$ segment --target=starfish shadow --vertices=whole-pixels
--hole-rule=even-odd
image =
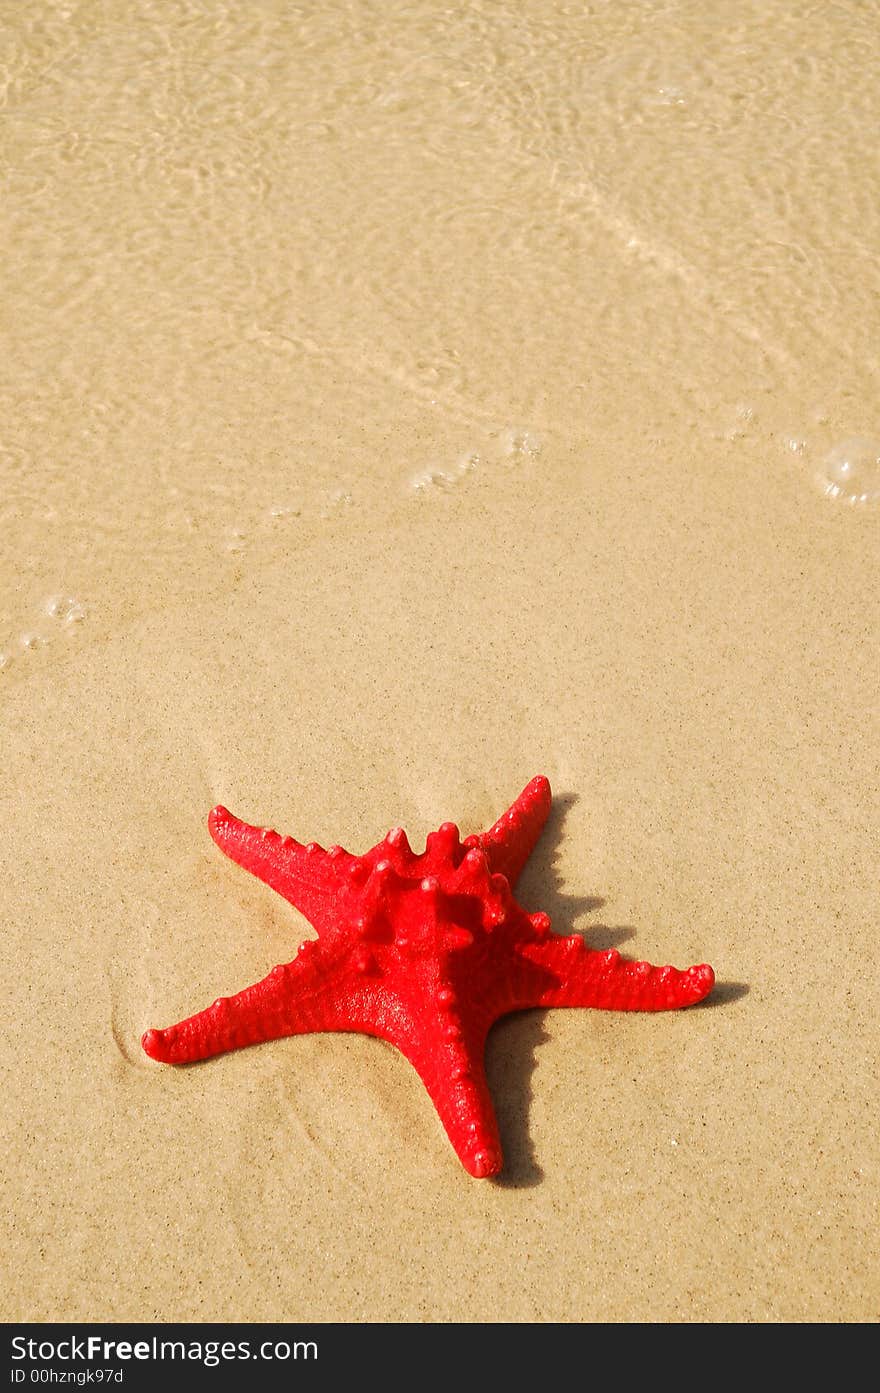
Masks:
[[[491,1182],[499,1188],[520,1189],[530,1188],[540,1183],[545,1175],[537,1161],[529,1127],[529,1114],[532,1097],[531,1079],[537,1062],[536,1053],[538,1046],[550,1037],[544,1026],[546,1010],[529,1010],[504,1017],[493,1026],[487,1042],[485,1065],[490,1092],[494,1100],[504,1156],[504,1168]]]
[[[492,1182],[500,1188],[523,1189],[538,1185],[545,1175],[537,1161],[528,1126],[537,1049],[549,1036],[545,1026],[546,1010],[528,1010],[504,1017],[495,1024],[487,1040],[486,1069],[491,1093],[494,1098],[504,1154],[504,1169]],[[565,819],[578,798],[574,793],[555,796],[548,821],[517,888],[517,899],[526,906],[537,906],[549,914],[555,933],[572,933],[571,920],[600,908],[605,902],[601,896],[577,896],[564,893],[556,861]],[[605,949],[625,941],[636,933],[628,926],[590,925],[589,946]]]
[[[600,896],[576,896],[565,893],[562,888],[562,877],[557,867],[557,850],[562,841],[563,824],[571,809],[579,800],[576,794],[554,795],[551,810],[540,839],[523,872],[516,893],[517,899],[527,907],[539,907],[549,915],[557,932],[568,931],[559,927],[557,920],[566,925],[576,916],[601,908],[606,901]]]
[[[494,1099],[504,1153],[504,1170],[492,1180],[498,1188],[521,1189],[538,1185],[545,1175],[536,1158],[529,1130],[529,1114],[532,1097],[532,1077],[537,1063],[536,1050],[550,1036],[545,1028],[546,1010],[529,1010],[504,1017],[493,1026],[486,1045],[486,1075]],[[604,950],[618,946],[636,936],[636,929],[628,925],[591,924],[586,929],[573,929],[571,919],[602,907],[605,901],[601,896],[574,896],[563,893],[561,877],[556,867],[556,849],[560,843],[563,822],[578,796],[570,793],[555,799],[543,836],[523,874],[516,898],[526,905],[538,905],[550,915],[555,933],[582,933],[591,949]],[[737,982],[718,982],[709,997],[689,1009],[710,1009],[737,1001],[749,992],[748,984]]]
[[[690,1010],[710,1010],[737,1001],[750,992],[749,984],[733,981],[728,982],[717,982],[708,997],[688,1008]]]
[[[561,934],[580,933],[588,942],[588,946],[599,951],[616,948],[636,936],[636,929],[629,925],[592,924],[584,928],[578,928],[571,922],[579,916],[594,912],[605,904],[604,898],[598,895],[581,896],[568,894],[562,890],[562,878],[556,863],[556,849],[562,843],[563,823],[579,796],[572,794],[554,797],[552,809],[540,841],[524,871],[517,890],[517,898],[523,905],[538,907],[549,915],[555,932]]]

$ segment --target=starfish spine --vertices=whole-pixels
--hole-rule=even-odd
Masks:
[[[683,971],[620,959],[619,953],[589,951],[580,936],[556,936],[545,913],[526,913],[512,891],[547,819],[551,798],[548,780],[537,776],[489,831],[461,839],[457,826],[449,821],[428,836],[424,853],[414,853],[402,829],[396,828],[359,858],[336,846],[326,850],[241,821],[219,805],[208,817],[211,835],[226,854],[280,893],[313,923],[319,938],[302,943],[293,962],[275,967],[263,980],[165,1030],[148,1030],[141,1041],[148,1056],[165,1063],[188,1063],[251,1044],[296,1034],[324,1031],[357,1031],[378,1036],[395,1045],[418,1071],[461,1162],[473,1176],[493,1175],[502,1167],[502,1152],[483,1064],[486,1037],[494,1021],[508,1012],[532,1007],[590,1006],[604,1009],[658,1011],[693,1004],[710,992],[715,976],[706,964]]]

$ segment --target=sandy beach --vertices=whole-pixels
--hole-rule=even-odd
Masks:
[[[2,1316],[6,1321],[874,1322],[880,1314],[878,1068],[878,549],[880,534],[879,28],[871,5],[693,4],[414,3],[161,0],[0,2],[4,287],[0,308],[0,652],[4,1062]],[[461,1168],[415,1071],[389,1044],[358,1034],[304,1034],[175,1070],[147,1059],[139,1038],[261,978],[313,932],[291,905],[221,855],[206,828],[214,804],[307,841],[364,852],[399,823],[416,849],[443,820],[482,831],[539,772],[551,779],[555,805],[517,894],[557,930],[656,964],[712,963],[719,983],[706,1002],[679,1012],[534,1011],[504,1018],[490,1034],[486,1063],[506,1160],[498,1179],[474,1180]]]

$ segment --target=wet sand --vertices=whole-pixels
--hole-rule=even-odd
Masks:
[[[877,1319],[877,825],[878,270],[877,31],[871,12],[851,3],[827,11],[713,3],[613,7],[542,4],[345,6],[71,3],[2,10],[6,271],[0,392],[3,913],[6,923],[3,1310],[5,1320],[858,1321]],[[364,851],[398,823],[416,848],[443,819],[479,831],[540,771],[552,780],[555,807],[518,896],[594,946],[661,963],[712,962],[720,983],[707,1003],[679,1013],[529,1012],[500,1022],[486,1055],[507,1163],[498,1181],[472,1180],[458,1163],[416,1074],[390,1046],[359,1035],[298,1036],[177,1070],[150,1063],[138,1039],[260,978],[312,932],[290,905],[221,856],[205,826],[214,803],[300,838]]]

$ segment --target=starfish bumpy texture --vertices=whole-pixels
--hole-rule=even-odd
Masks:
[[[220,805],[209,814],[210,834],[227,855],[275,889],[309,920],[319,937],[302,943],[293,962],[275,967],[262,981],[165,1030],[147,1030],[141,1044],[154,1060],[181,1065],[270,1039],[311,1032],[356,1031],[380,1037],[394,1044],[418,1071],[462,1164],[475,1178],[498,1174],[503,1156],[482,1060],[488,1030],[500,1016],[526,1008],[568,1006],[650,1011],[680,1008],[704,999],[714,984],[714,971],[706,964],[683,970],[623,960],[616,951],[590,951],[578,935],[564,937],[551,932],[547,914],[525,912],[511,893],[548,817],[551,801],[549,782],[540,776],[533,779],[509,809],[487,832],[462,839],[451,821],[429,835],[424,853],[414,854],[399,827],[361,857],[335,846],[325,850],[240,821]]]

